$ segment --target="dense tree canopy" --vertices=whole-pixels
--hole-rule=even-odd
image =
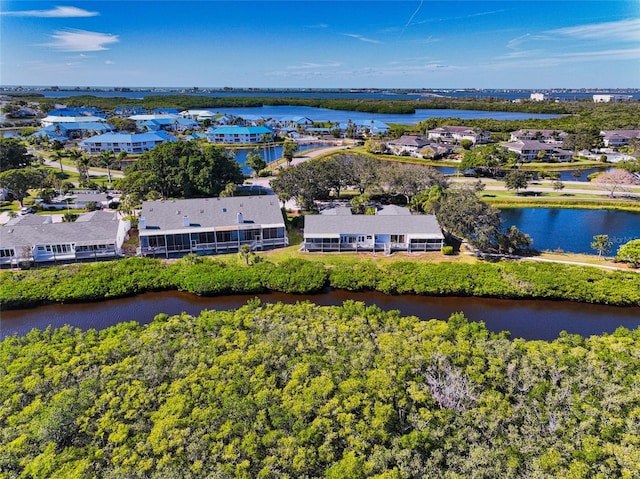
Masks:
[[[513,165],[517,162],[518,156],[516,153],[510,151],[506,148],[497,144],[491,144],[478,146],[472,150],[464,150],[463,158],[458,168],[462,171],[473,169],[479,171],[488,171],[493,177],[499,171]]]
[[[427,192],[425,200],[431,210],[435,212],[441,227],[447,232],[459,238],[467,239],[471,245],[483,251],[497,251],[503,253],[511,253],[528,249],[532,242],[529,236],[520,232],[514,225],[504,232],[500,210],[480,200],[474,189],[462,188]]]
[[[159,315],[152,324],[123,323],[103,331],[55,330],[33,331],[23,338],[12,337],[0,342],[0,470],[5,478],[49,478],[258,478],[281,477],[331,478],[558,478],[637,477],[640,473],[638,416],[640,412],[640,332],[621,329],[611,335],[583,338],[565,334],[554,342],[511,340],[504,334],[490,334],[481,323],[470,323],[458,313],[447,321],[422,321],[349,301],[340,307],[317,307],[311,304],[269,305],[254,301],[236,312],[202,312],[199,317]]]
[[[0,137],[0,171],[22,168],[31,165],[33,158],[28,152],[26,148],[20,140],[13,138],[8,138]]]
[[[637,240],[632,240],[626,243],[619,248],[616,258],[619,262],[620,261],[626,262],[630,264],[635,268],[640,267],[640,239],[635,239]]]
[[[363,155],[353,155],[340,153],[324,159],[312,160],[281,170],[271,184],[275,193],[284,198],[297,198],[303,208],[314,210],[316,201],[327,199],[333,193],[337,198],[343,190],[350,188],[358,190],[360,194],[369,193],[378,193],[393,196],[402,196],[408,204],[412,197],[423,190],[435,185],[446,187],[448,183],[445,177],[433,168],[426,166],[387,162]]]
[[[514,169],[506,173],[504,179],[506,188],[509,190],[513,190],[517,191],[526,189],[528,185],[528,173],[522,170]]]
[[[581,129],[575,132],[569,134],[563,143],[563,148],[575,151],[590,150],[603,147],[603,141],[600,135],[600,130],[596,128],[592,128],[590,129]]]
[[[143,154],[140,159],[125,170],[126,176],[118,182],[118,188],[128,194],[134,193],[143,198],[152,191],[157,191],[164,197],[198,197],[217,196],[225,187],[229,183],[242,183],[243,177],[239,164],[222,148],[206,145],[202,146],[194,142],[175,142],[160,144],[152,150]]]
[[[28,167],[27,168],[6,170],[0,173],[0,186],[9,190],[19,202],[21,206],[24,198],[28,196],[28,190],[32,188],[39,188],[42,184],[44,177],[44,171],[29,167]]]

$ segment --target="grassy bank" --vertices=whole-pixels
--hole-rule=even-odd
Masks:
[[[0,308],[17,309],[55,302],[87,302],[132,295],[148,291],[180,290],[202,295],[214,295],[267,292],[272,291],[301,294],[320,292],[327,287],[357,291],[375,290],[387,294],[407,294],[567,300],[591,303],[634,306],[640,306],[640,275],[630,271],[607,271],[595,268],[551,263],[513,262],[485,263],[464,256],[454,262],[403,261],[377,262],[352,256],[348,258],[337,255],[313,256],[314,261],[290,257],[279,262],[277,257],[249,266],[228,260],[223,262],[215,258],[189,257],[172,262],[143,258],[132,258],[111,262],[84,264],[17,272],[4,271],[0,275]]]
[[[640,199],[634,199],[608,198],[601,195],[596,195],[557,193],[541,193],[536,196],[528,196],[516,195],[509,192],[487,190],[480,194],[482,200],[498,208],[528,208],[532,207],[547,208],[595,209],[604,209],[624,211],[640,212]]]

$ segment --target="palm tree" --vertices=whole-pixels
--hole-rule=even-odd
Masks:
[[[243,260],[244,260],[246,266],[248,266],[253,255],[251,245],[247,244],[242,244],[244,245],[241,245],[238,252],[238,256]]]
[[[117,155],[118,167],[118,168],[122,170],[123,169],[122,164],[123,161],[127,159],[128,153],[125,151],[119,151],[121,152]]]
[[[68,155],[70,159],[73,163],[77,164],[79,158],[84,154],[82,150],[77,149],[79,148],[74,148],[69,150],[68,151]]]
[[[55,160],[59,162],[61,174],[62,173],[64,174],[62,159],[65,157],[63,150],[54,150],[53,152],[53,156]],[[71,150],[69,153],[70,157],[71,155]]]
[[[298,144],[294,141],[286,140],[283,145],[283,156],[285,159],[288,165],[290,165],[293,159],[294,154],[297,150],[298,148]]]
[[[107,151],[102,151],[100,155],[100,164],[106,167],[108,176],[108,182],[109,188],[111,185],[111,167],[115,165],[117,159],[112,149]]]
[[[79,174],[79,180],[80,186],[85,187],[89,184],[89,166],[91,162],[91,157],[82,153],[75,159],[75,163]]]

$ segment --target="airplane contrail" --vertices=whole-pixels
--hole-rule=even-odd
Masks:
[[[409,26],[416,15],[420,10],[423,4],[424,0],[421,0],[417,8],[413,13],[403,28],[401,32],[401,36],[402,35],[408,26]]]

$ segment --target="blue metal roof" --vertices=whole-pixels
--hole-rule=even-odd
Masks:
[[[88,116],[105,117],[104,113],[100,110],[94,107],[66,107],[54,109],[48,112],[48,116],[63,116],[67,117],[84,116]]]
[[[212,134],[240,134],[244,135],[253,134],[273,134],[273,130],[267,127],[263,126],[252,126],[248,127],[238,126],[220,126],[222,127],[210,128],[209,131]]]
[[[93,122],[72,122],[68,123],[61,123],[56,126],[46,127],[55,130],[58,126],[60,130],[84,130],[99,131],[114,130],[114,127],[110,125],[105,123]]]
[[[159,131],[155,132],[152,132],[136,134],[130,134],[118,132],[119,133],[107,133],[95,136],[83,141],[79,144],[83,145],[91,143],[100,143],[104,142],[109,143],[130,143],[154,141],[178,141],[175,137],[163,131]]]

